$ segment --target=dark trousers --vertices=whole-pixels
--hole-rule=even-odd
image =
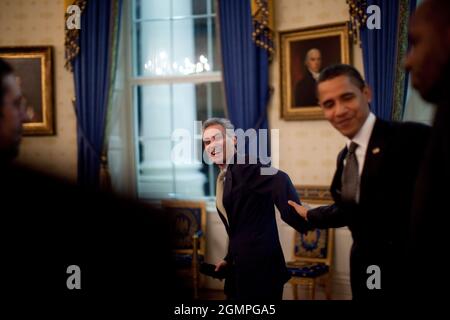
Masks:
[[[239,275],[236,274],[235,270],[231,270],[225,280],[225,293],[227,297],[227,300],[236,301],[254,300],[261,301],[282,301],[284,283],[278,283],[275,284],[270,282],[273,279],[243,279],[239,280]]]

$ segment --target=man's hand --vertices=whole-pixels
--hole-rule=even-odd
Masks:
[[[227,266],[227,262],[224,260],[222,260],[214,265],[216,266],[215,270],[216,272],[220,270],[222,268]]]
[[[306,220],[307,220],[307,214],[308,210],[305,207],[300,205],[293,201],[289,200],[288,203],[291,206],[296,210],[296,212]]]

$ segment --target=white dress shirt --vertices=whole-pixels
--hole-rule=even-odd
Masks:
[[[370,111],[369,115],[363,125],[354,137],[350,141],[350,138],[346,143],[348,149],[352,141],[358,144],[358,148],[354,151],[358,162],[358,167],[359,177],[361,180],[362,171],[364,166],[365,158],[370,138],[375,124],[376,118],[374,114]],[[358,186],[358,190],[356,202],[359,202],[359,193],[360,191]],[[346,161],[344,161],[344,165],[346,165]]]
[[[316,81],[317,82],[319,78],[320,74],[320,72],[316,72],[309,70],[312,75],[312,76]]]

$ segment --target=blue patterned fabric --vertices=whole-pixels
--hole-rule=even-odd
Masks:
[[[287,263],[287,267],[292,276],[297,277],[314,278],[325,274],[329,272],[329,266],[324,263],[328,253],[328,229],[316,229],[304,234],[296,233],[295,244],[295,256],[297,260]],[[302,258],[318,259],[318,262],[313,262],[301,261]]]
[[[174,256],[175,264],[177,268],[188,268],[192,266],[192,254],[175,254]],[[204,261],[204,256],[202,255],[198,255],[198,262],[200,263]]]
[[[173,231],[174,241],[174,250],[193,249],[193,245],[192,238],[194,234],[201,235],[202,232],[201,227],[201,214],[202,210],[199,208],[170,208],[169,211],[171,215]]]
[[[317,229],[310,231],[306,234],[297,233],[295,241],[295,256],[298,257],[316,258],[323,259],[327,258],[328,242],[328,230],[324,229]]]
[[[319,263],[306,263],[292,262],[287,264],[287,267],[292,276],[299,277],[305,277],[314,278],[322,275],[327,273],[329,271],[329,267],[325,264]]]

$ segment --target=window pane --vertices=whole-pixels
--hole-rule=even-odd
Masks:
[[[139,171],[139,196],[145,198],[157,198],[175,195],[181,197],[197,197],[214,195],[214,185],[215,181],[214,172],[202,160],[201,124],[195,121],[205,121],[209,116],[223,117],[224,113],[222,89],[221,83],[194,84],[189,83],[140,86],[135,92],[136,96],[138,115],[139,150],[137,155]]]
[[[139,198],[146,198],[150,199],[159,198],[165,198],[174,193],[175,191],[173,166],[166,160],[170,158],[171,146],[170,138],[166,140],[145,140],[140,143],[140,150],[142,153],[141,160],[138,167],[138,194]]]
[[[138,87],[138,115],[140,123],[139,128],[139,136],[147,138],[153,138],[170,137],[171,133],[171,120],[172,114],[171,109],[170,92],[171,88],[170,85],[154,85],[152,86]],[[152,126],[147,126],[143,123],[144,119],[152,119]]]
[[[210,83],[196,86],[197,119],[200,121],[204,121],[211,117],[225,117],[224,107],[224,103],[222,91],[222,87],[221,83]],[[208,102],[209,99],[212,102]]]
[[[167,84],[137,86],[133,92],[136,105],[137,146],[138,188],[140,198],[156,199],[174,196],[185,197],[214,196],[215,192],[215,182],[218,171],[214,166],[202,162],[203,149],[201,139],[201,122],[212,116],[224,117],[222,86],[220,82],[199,84],[191,83],[171,83],[167,77]],[[214,0],[135,0],[134,16],[139,22],[134,22],[134,76],[161,77],[175,75],[187,75],[211,71],[220,71],[221,67],[216,37]]]
[[[198,15],[215,14],[215,0],[172,0],[172,5],[170,0],[135,0],[136,3],[135,8],[135,15],[136,19],[167,19],[172,17],[176,18],[181,17],[190,17],[194,15]],[[209,11],[208,10],[208,5],[210,6]]]
[[[207,0],[172,0],[173,6],[173,16],[176,17],[182,17],[196,15],[203,15],[207,14]]]
[[[137,34],[136,38],[137,42],[137,67],[138,75],[142,75],[146,76],[153,75],[162,75],[166,73],[169,68],[170,60],[169,55],[171,51],[171,21],[153,21],[151,22],[144,22],[136,24],[136,28]]]
[[[187,74],[195,72],[195,65],[196,59],[195,55],[197,42],[195,38],[195,31],[194,29],[195,23],[193,19],[187,19],[183,20],[179,20],[173,21],[173,44],[174,48],[173,53],[173,61],[176,65],[174,68],[174,72],[181,74]],[[204,38],[203,41],[207,41]]]
[[[216,58],[218,54],[214,18],[200,18],[196,19],[184,19],[169,21],[155,21],[136,23],[137,76],[145,76],[185,75],[211,71],[220,70],[220,65],[216,63]]]
[[[211,83],[210,85],[211,91],[211,95],[212,103],[211,101],[212,112],[212,116],[215,117],[219,117],[224,118],[226,117],[225,112],[225,101],[222,82],[218,83]]]
[[[135,0],[135,17],[138,19],[145,19],[166,18],[170,18],[171,14],[170,9],[171,4],[170,1],[164,0]]]
[[[218,66],[215,65],[215,49],[216,45],[215,32],[215,27],[213,18],[197,18],[199,19],[187,20],[176,20],[173,22],[174,34],[174,55],[173,53],[174,60],[178,65],[178,73],[183,74],[188,74],[218,70]]]
[[[213,51],[212,55],[212,59],[211,59],[214,71],[215,70],[222,70],[222,64],[220,50],[219,45],[218,47],[219,39],[218,40],[219,35],[217,33],[216,35],[215,19],[210,19],[212,38],[212,51]]]

